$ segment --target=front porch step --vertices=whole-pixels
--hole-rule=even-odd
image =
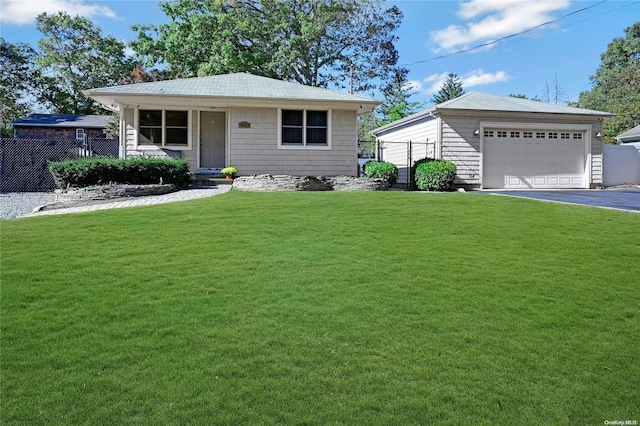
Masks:
[[[195,187],[211,187],[221,185],[231,185],[233,182],[233,180],[227,179],[224,174],[196,174],[191,178],[191,182],[190,186]]]

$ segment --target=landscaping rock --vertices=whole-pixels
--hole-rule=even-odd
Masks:
[[[380,179],[358,178],[350,177],[332,177],[333,189],[337,191],[374,191],[387,190],[390,188],[387,181]]]
[[[137,197],[155,195],[163,195],[178,190],[177,186],[172,184],[156,184],[152,185],[108,185],[95,187],[64,190],[56,190],[57,202],[62,203],[69,203],[89,201],[101,201],[118,199],[130,197]]]
[[[364,191],[387,190],[389,185],[384,180],[348,177],[324,177],[280,175],[274,175],[265,174],[261,175],[245,176],[236,178],[233,183],[233,187],[237,189],[252,191],[329,191],[333,190],[340,191]]]

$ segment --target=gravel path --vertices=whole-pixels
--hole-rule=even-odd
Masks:
[[[0,218],[4,219],[17,217],[51,215],[95,211],[108,209],[151,205],[191,200],[201,198],[209,197],[227,192],[232,189],[232,185],[221,185],[217,187],[205,188],[190,188],[162,195],[134,197],[118,199],[114,199],[109,202],[90,200],[67,203],[63,205],[51,205],[46,209],[35,213],[34,208],[55,202],[57,197],[52,193],[0,193]]]
[[[0,219],[6,219],[21,216],[32,212],[35,208],[46,204],[55,202],[56,198],[55,193],[29,192],[27,193],[0,193]]]

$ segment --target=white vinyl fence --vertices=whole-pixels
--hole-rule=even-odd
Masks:
[[[640,184],[640,150],[633,146],[627,145],[603,145],[603,185],[607,187],[611,186],[627,184]]]

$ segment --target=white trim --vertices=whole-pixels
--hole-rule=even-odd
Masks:
[[[200,161],[202,141],[201,140],[201,115],[203,111],[204,110],[197,110],[196,131],[196,146],[197,144],[196,153],[196,167],[200,169]]]
[[[126,138],[127,134],[127,125],[125,117],[126,113],[126,109],[123,105],[119,104],[118,107],[120,112],[119,115],[119,158],[126,158],[126,152],[127,142]]]
[[[437,114],[436,119],[436,139],[434,145],[434,155],[435,159],[442,159],[443,135],[443,122],[441,116]]]
[[[538,122],[534,123],[529,122],[525,123],[513,122],[498,122],[480,121],[479,127],[480,147],[479,158],[480,186],[484,189],[484,128],[492,128],[530,130],[540,129],[543,130],[559,130],[578,131],[585,132],[584,143],[585,164],[584,177],[584,188],[589,189],[591,184],[592,170],[592,133],[593,125],[587,124],[578,124],[572,123],[562,124]]]
[[[332,150],[332,109],[308,108],[301,108],[285,107],[287,108],[278,107],[277,116],[277,145],[278,149],[291,150]],[[282,109],[289,110],[303,110],[303,131],[302,133],[303,141],[302,145],[282,145]],[[306,132],[307,126],[306,122],[307,116],[307,111],[327,111],[327,145],[307,145],[306,140]]]

